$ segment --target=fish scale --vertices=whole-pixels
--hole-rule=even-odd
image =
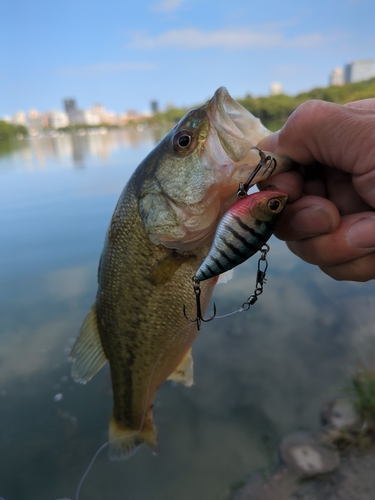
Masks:
[[[267,191],[250,195],[236,202],[223,216],[217,228],[212,245],[208,254],[194,276],[201,281],[217,276],[241,264],[257,252],[268,240],[273,233],[287,200],[287,194],[277,191]],[[277,207],[272,210],[272,206]]]

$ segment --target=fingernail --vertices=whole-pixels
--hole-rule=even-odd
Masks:
[[[331,232],[334,228],[335,221],[331,214],[322,207],[318,205],[312,205],[300,210],[293,218],[292,225],[296,231],[306,235],[322,234]]]
[[[360,220],[351,226],[347,234],[347,240],[349,244],[355,248],[363,249],[375,247],[375,216],[371,216]]]

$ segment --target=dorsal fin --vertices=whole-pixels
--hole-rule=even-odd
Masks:
[[[75,344],[69,357],[73,360],[72,372],[72,376],[75,381],[82,383],[88,382],[101,368],[107,361],[105,354],[102,347],[100,336],[98,328],[96,302],[85,319]]]

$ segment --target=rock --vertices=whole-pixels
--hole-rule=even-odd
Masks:
[[[323,423],[332,429],[339,430],[350,430],[360,425],[360,419],[351,402],[348,398],[341,397],[330,401],[322,412],[321,416]]]
[[[279,450],[281,459],[289,469],[295,473],[298,478],[308,478],[322,474],[326,474],[335,470],[339,465],[339,455],[336,449],[332,446],[324,444],[312,435],[307,433],[300,432],[289,435],[281,442]]]
[[[231,494],[230,500],[289,500],[292,491],[296,480],[295,475],[290,472],[286,467],[284,467],[275,472],[272,477],[265,480],[258,474],[251,474],[248,479],[245,485]]]

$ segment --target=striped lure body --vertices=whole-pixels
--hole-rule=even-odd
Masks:
[[[262,191],[250,195],[236,202],[223,216],[217,228],[213,242],[209,252],[195,275],[198,280],[202,281],[219,275],[241,264],[253,255],[266,243],[273,233],[282,212],[285,207],[288,198],[285,193],[277,191]]]

